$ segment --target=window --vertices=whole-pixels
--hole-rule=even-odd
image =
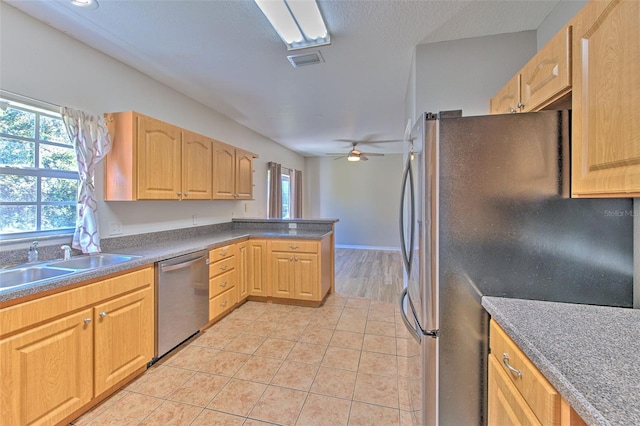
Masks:
[[[77,193],[79,180],[75,153],[60,114],[22,104],[0,100],[0,182],[0,237],[26,237],[60,233],[71,233],[75,226]]]
[[[291,194],[291,178],[289,169],[283,169],[281,177],[282,201],[282,219],[291,219],[291,210],[290,206]]]

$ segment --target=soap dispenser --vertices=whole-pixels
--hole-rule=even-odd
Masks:
[[[38,253],[37,249],[38,243],[37,241],[34,241],[29,249],[28,254],[28,263],[33,263],[38,261]]]

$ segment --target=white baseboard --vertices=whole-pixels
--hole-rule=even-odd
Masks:
[[[392,251],[400,251],[399,247],[374,246],[352,245],[336,244],[335,247],[337,248],[354,249],[369,250]]]

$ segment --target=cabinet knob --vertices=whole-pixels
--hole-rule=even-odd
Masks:
[[[226,286],[228,282],[229,281],[225,281],[221,283],[220,284],[221,287],[226,287]]]
[[[503,364],[513,373],[518,377],[521,379],[522,375],[521,371],[511,366],[509,362],[509,356],[507,352],[503,353]]]
[[[290,256],[289,261],[293,261],[293,257],[291,257]]]
[[[220,252],[220,256],[222,256],[222,257],[227,255],[228,252],[226,251],[222,252]]]
[[[296,245],[290,245],[290,249],[296,249],[300,247]]]
[[[517,113],[517,110],[511,107],[509,109],[509,113],[512,114]]]
[[[298,258],[296,257],[294,257],[294,261],[298,261]]]
[[[101,318],[105,318],[107,316],[107,312],[103,311],[104,312],[100,312],[99,315]]]
[[[185,192],[184,195],[185,197],[188,196],[188,192]]]
[[[225,270],[228,268],[228,265],[224,265],[219,268],[224,271]]]
[[[519,102],[518,101],[517,107],[520,109],[522,109],[526,106],[523,103]]]
[[[228,302],[225,300],[224,302],[220,303],[221,308],[222,307],[225,307],[226,306]]]
[[[181,196],[181,192],[177,192],[177,195],[180,196]]]
[[[84,318],[84,323],[87,325],[91,323],[92,319],[90,318],[86,318],[85,320]]]

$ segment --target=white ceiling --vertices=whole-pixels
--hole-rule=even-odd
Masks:
[[[407,86],[413,49],[418,44],[537,29],[559,0],[445,0],[317,0],[331,36],[332,44],[318,48],[326,63],[294,69],[285,57],[290,53],[252,0],[99,0],[100,7],[93,11],[72,6],[68,0],[3,0],[30,15],[115,58],[265,136],[304,155],[321,155],[325,152],[348,152],[348,145],[335,139],[402,139],[404,132],[404,97]],[[365,151],[392,152],[393,144],[366,146]]]

